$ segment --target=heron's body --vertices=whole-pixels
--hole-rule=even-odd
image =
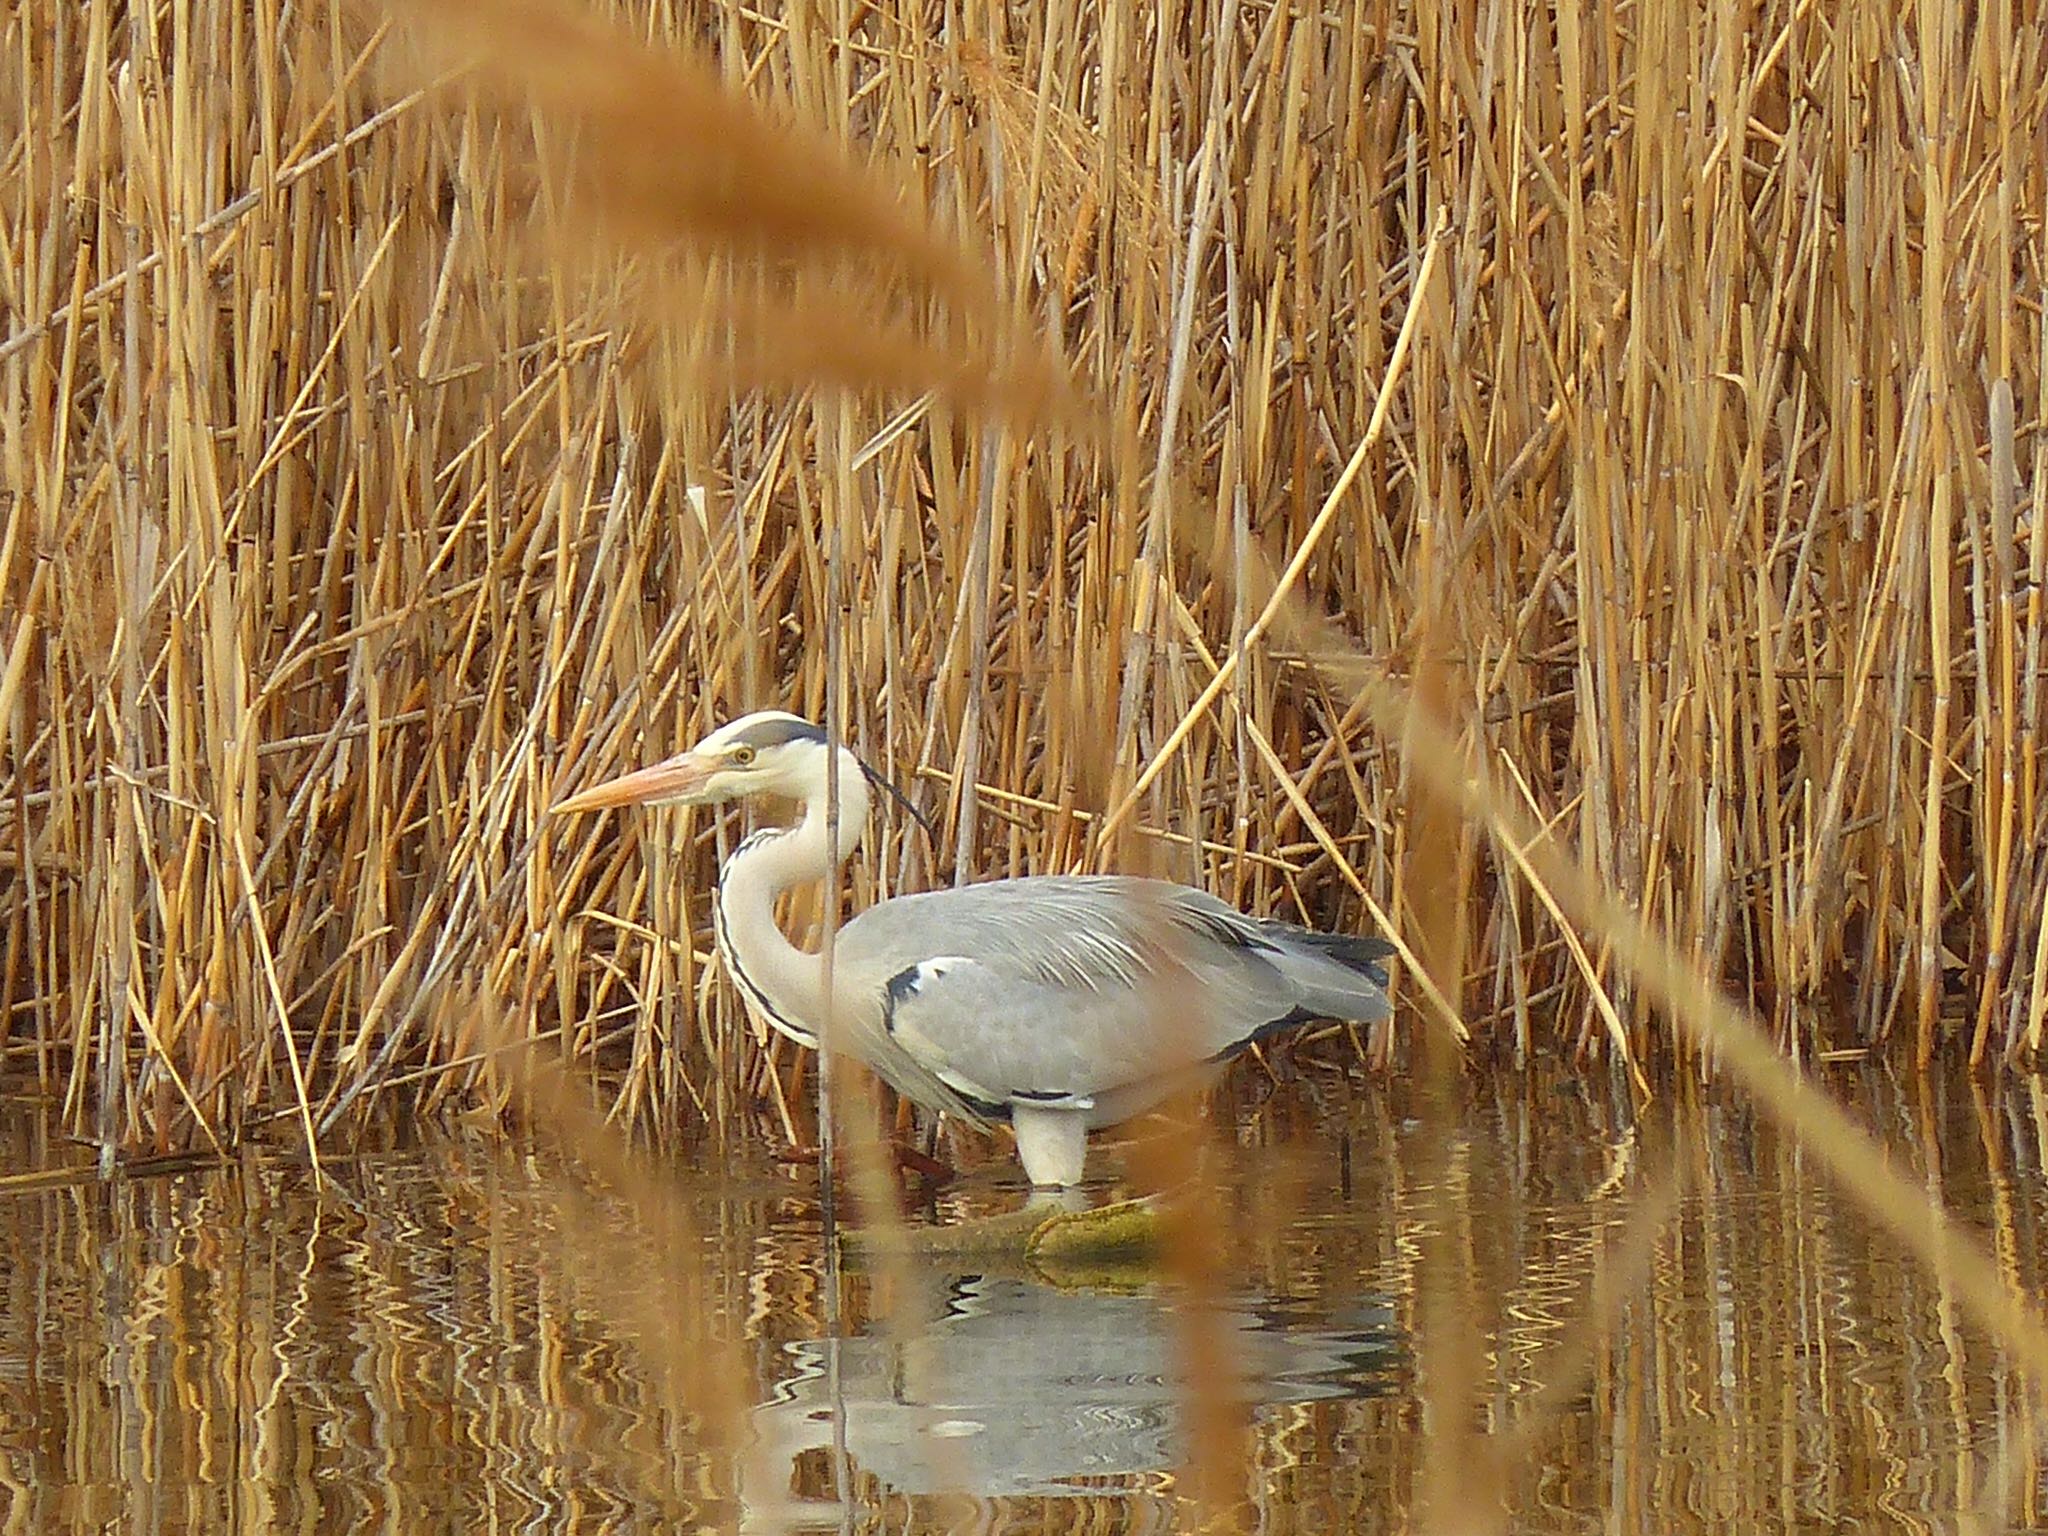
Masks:
[[[870,798],[862,767],[849,752],[841,760],[836,848],[827,822],[825,735],[797,717],[770,711],[731,723],[677,759],[573,797],[564,810],[656,800],[712,801],[756,789],[800,799],[805,812],[793,826],[754,833],[724,865],[714,915],[720,955],[751,1010],[776,1029],[815,1049],[828,1020],[835,1044],[866,1061],[895,1089],[929,1108],[980,1123],[1008,1121],[1034,1185],[1075,1185],[1082,1177],[1087,1131],[1142,1113],[1198,1073],[1277,1031],[1317,1018],[1365,1021],[1387,1016],[1382,940],[1325,934],[1243,914],[1206,893],[1170,882],[1122,876],[1031,876],[895,897],[848,920],[826,955],[797,948],[776,925],[774,899],[791,885],[831,878],[862,840]]]

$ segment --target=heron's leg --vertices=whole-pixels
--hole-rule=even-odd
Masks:
[[[1041,1107],[1013,1103],[1011,1121],[1021,1162],[1034,1188],[1067,1187],[1081,1184],[1087,1148],[1087,1110]]]

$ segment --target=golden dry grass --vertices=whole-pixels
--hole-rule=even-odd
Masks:
[[[745,707],[845,702],[851,735],[943,815],[939,849],[894,837],[860,890],[1075,865],[1149,865],[1330,924],[1391,926],[1458,963],[1443,991],[1485,1052],[1659,1057],[1677,1040],[1520,849],[1430,821],[1413,774],[1319,644],[1413,679],[1545,840],[1767,1015],[1795,1055],[1887,1042],[2032,1062],[2048,1015],[2048,816],[2040,790],[2044,100],[2041,29],[2007,11],[1930,10],[1902,29],[1881,8],[1604,12],[1598,29],[1535,11],[1156,14],[1068,5],[1017,16],[658,9],[613,23],[542,5],[321,12],[199,2],[157,28],[110,4],[10,16],[1,423],[7,467],[0,804],[7,1045],[110,1144],[197,1145],[286,1105],[330,1132],[367,1093],[436,1067],[440,1092],[503,1091],[474,1040],[425,1027],[440,987],[481,984],[580,1059],[624,1065],[621,1110],[648,1123],[788,1092],[703,962],[711,840],[664,849],[639,826],[542,828],[556,787],[646,759]],[[1296,561],[1289,595],[1330,624],[1256,623],[1271,569]]]

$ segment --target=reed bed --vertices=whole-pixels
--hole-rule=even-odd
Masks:
[[[2048,816],[2041,771],[2047,65],[2039,21],[2011,8],[1605,7],[1586,19],[1532,7],[829,7],[782,16],[723,6],[637,8],[592,26],[545,7],[383,12],[198,1],[162,16],[98,1],[9,17],[0,436],[10,506],[0,555],[0,833],[6,1050],[109,1152],[226,1144],[273,1118],[317,1144],[389,1091],[497,1108],[513,1091],[506,1041],[447,1005],[453,988],[490,994],[519,1035],[601,1071],[614,1112],[653,1131],[771,1105],[800,1131],[803,1067],[754,1037],[709,960],[705,892],[735,826],[665,818],[563,827],[543,813],[571,785],[653,758],[745,708],[843,709],[850,738],[935,815],[939,837],[884,823],[854,896],[1029,869],[1147,867],[1257,907],[1408,937],[1438,983],[1410,1014],[1463,1017],[1480,1056],[1556,1052],[1639,1070],[1694,1055],[1523,849],[1428,812],[1428,774],[1325,663],[1332,645],[1420,693],[1553,849],[1764,1013],[1792,1056],[1883,1049],[2035,1065],[2048,1015]],[[1310,627],[1257,624],[1272,572],[1289,563]]]

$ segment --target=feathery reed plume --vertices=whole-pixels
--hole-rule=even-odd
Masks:
[[[1014,329],[983,254],[935,225],[914,182],[879,154],[860,164],[846,139],[771,110],[682,48],[651,48],[641,36],[554,0],[424,1],[401,11],[426,56],[475,88],[478,100],[530,157],[537,206],[549,210],[557,261],[587,267],[595,230],[617,251],[642,255],[625,280],[676,334],[700,343],[706,385],[830,382],[873,388],[937,389],[970,407],[1000,411],[1023,423],[1062,418],[1078,424],[1080,404],[1051,355],[1029,333]]]

